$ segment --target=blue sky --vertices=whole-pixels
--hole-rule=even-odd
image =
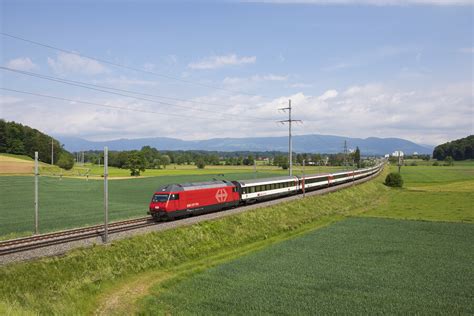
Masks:
[[[279,110],[291,97],[295,116],[306,121],[295,129],[296,134],[318,133],[364,137],[402,137],[421,143],[434,144],[473,133],[473,5],[468,1],[421,0],[337,1],[337,6],[324,1],[299,1],[310,3],[241,2],[62,1],[1,1],[1,31],[6,33],[134,68],[147,70],[155,74],[133,71],[82,57],[37,46],[1,35],[0,63],[4,67],[114,88],[154,95],[153,100],[160,96],[188,99],[193,102],[169,101],[164,104],[75,87],[31,77],[0,69],[0,87],[137,110],[130,111],[49,99],[1,90],[0,117],[21,122],[55,135],[68,135],[100,140],[122,138],[165,136],[185,139],[285,135],[286,129],[273,121],[285,118]],[[166,78],[160,75],[170,76],[187,82]],[[244,119],[257,116],[259,120]]]

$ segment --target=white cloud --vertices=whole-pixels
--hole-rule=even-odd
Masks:
[[[18,70],[26,71],[31,70],[38,68],[38,66],[37,65],[33,63],[31,59],[27,57],[18,57],[20,58],[13,59],[9,61],[6,63],[6,67]]]
[[[56,59],[50,58],[47,59],[49,65],[55,73],[59,74],[74,73],[82,74],[87,75],[93,75],[100,74],[108,72],[107,68],[97,61],[79,56],[78,55],[60,52],[57,56]]]
[[[463,48],[459,49],[459,52],[464,53],[469,53],[473,54],[474,52],[474,47],[470,47],[468,48]]]
[[[261,75],[257,74],[250,77],[228,77],[224,78],[223,83],[223,84],[228,85],[232,85],[249,83],[253,83],[271,81],[284,81],[288,80],[288,76],[286,75],[281,75],[269,74]]]
[[[335,90],[327,90],[324,94],[318,97],[317,96],[317,100],[322,101],[326,101],[330,99],[334,98],[338,96],[338,92]]]
[[[286,115],[277,110],[288,104],[288,98],[292,100],[294,118],[303,120],[303,125],[295,125],[294,134],[327,134],[357,137],[400,137],[423,143],[435,144],[465,136],[473,132],[472,82],[429,88],[404,90],[381,84],[367,84],[350,86],[343,89],[328,89],[320,95],[311,95],[300,93],[284,96],[267,101],[262,97],[241,95],[213,94],[193,99],[200,105],[185,103],[179,104],[218,112],[210,113],[189,109],[159,105],[143,101],[134,101],[127,98],[83,96],[85,101],[144,110],[175,114],[178,117],[155,114],[110,109],[38,98],[20,100],[10,99],[10,104],[0,107],[4,119],[17,121],[56,135],[65,134],[94,139],[108,139],[165,136],[187,139],[203,139],[219,137],[235,137],[235,131],[239,130],[239,137],[276,136],[286,136],[287,128],[275,124],[275,121],[285,119]],[[264,118],[269,121],[256,121],[242,117],[247,116]],[[229,105],[222,107],[212,106],[205,103]],[[57,122],[68,122],[61,125]],[[218,113],[229,114],[224,116]]]
[[[420,5],[450,6],[465,5],[471,5],[474,3],[470,0],[250,0],[245,2],[265,3],[286,4],[303,4],[326,5],[363,5],[386,6],[397,6]]]
[[[312,84],[302,83],[294,83],[289,85],[290,88],[308,88],[313,86]]]
[[[341,62],[336,64],[327,66],[322,68],[323,71],[336,71],[342,69],[349,68],[354,66],[354,64]]]
[[[178,63],[178,57],[176,55],[172,54],[165,56],[165,61],[167,64],[174,65]]]
[[[18,103],[22,101],[22,99],[16,97],[5,95],[0,95],[0,105],[6,105]]]
[[[155,69],[156,65],[152,63],[146,63],[143,65],[143,69],[147,71],[153,71]]]
[[[235,54],[228,54],[230,55],[214,56],[208,57],[200,61],[191,63],[188,66],[189,68],[202,70],[203,69],[215,69],[227,66],[248,64],[252,64],[256,62],[256,56],[246,56],[240,57]]]

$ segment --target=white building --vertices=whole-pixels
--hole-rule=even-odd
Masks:
[[[400,157],[398,156],[403,157],[404,155],[405,154],[401,151],[394,151],[391,156],[394,157]]]

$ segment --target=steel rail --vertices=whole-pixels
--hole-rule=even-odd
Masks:
[[[95,225],[78,228],[31,236],[3,241],[0,241],[0,256],[55,245],[75,241],[98,237],[102,237],[104,234],[104,225]],[[109,232],[110,234],[161,224],[164,222],[157,222],[150,216],[136,218],[109,223]],[[365,180],[364,182],[369,180],[380,173],[383,168],[381,168],[373,173],[362,178],[349,181],[352,182],[358,182],[358,180]],[[345,182],[334,185],[333,187],[337,187],[347,182]],[[313,190],[318,191],[319,189]]]
[[[99,237],[103,235],[103,225],[95,225],[86,227],[78,228],[56,232],[26,237],[10,240],[0,242],[0,256],[13,253],[62,243],[95,237]],[[114,222],[109,225],[111,233],[114,233],[129,230],[156,224],[158,224],[148,216],[146,217],[136,218],[122,221]]]

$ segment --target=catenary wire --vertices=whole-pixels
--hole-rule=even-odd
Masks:
[[[228,89],[220,87],[192,81],[168,75],[158,73],[148,70],[128,66],[111,61],[82,54],[74,51],[61,48],[47,44],[28,39],[3,32],[0,32],[1,35],[22,41],[39,46],[69,54],[74,54],[74,55],[93,60],[116,67],[118,67],[138,72],[140,72],[160,77],[177,81],[185,83],[204,87],[217,90],[225,91],[231,93],[235,93],[271,99],[276,97],[267,96],[249,93],[244,92],[235,90]]]
[[[144,98],[125,94],[96,88],[88,85],[90,84],[75,83],[72,81],[50,76],[29,72],[14,69],[6,67],[0,66],[0,69],[34,77],[46,80],[62,83],[68,85],[85,88],[86,89],[97,91],[130,98],[144,101],[166,105],[176,107],[210,113],[227,116],[236,117],[232,114],[226,113],[222,113],[221,111],[209,110],[199,108],[176,104],[166,102],[162,101]],[[274,120],[257,117],[238,115],[242,118],[246,118],[254,120],[268,121],[272,121]],[[102,87],[105,89],[110,89],[107,87]]]
[[[208,117],[190,116],[178,114],[169,113],[153,111],[149,110],[136,109],[111,105],[97,103],[70,99],[56,96],[40,94],[38,93],[21,90],[14,89],[2,87],[0,87],[1,90],[19,93],[36,96],[53,99],[70,102],[80,103],[83,104],[96,106],[121,110],[125,110],[134,112],[138,112],[156,114],[167,116],[172,116],[181,118],[200,119],[207,120],[211,120],[214,118]],[[242,119],[236,116],[233,120],[244,121],[248,122],[248,119]],[[221,117],[217,119],[222,119]]]

